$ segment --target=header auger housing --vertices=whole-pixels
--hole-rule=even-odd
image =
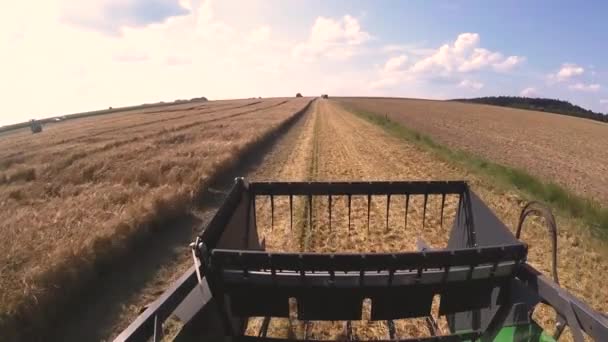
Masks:
[[[388,341],[553,341],[530,317],[534,307],[541,302],[552,306],[558,315],[557,339],[565,325],[569,327],[575,340],[583,341],[583,332],[597,341],[608,341],[608,320],[526,263],[527,245],[519,241],[464,182],[340,182],[334,183],[284,182],[250,183],[239,177],[224,202],[206,228],[192,245],[195,265],[130,325],[117,339],[131,341],[159,340],[162,334],[162,324],[173,313],[184,325],[175,340],[220,341],[277,341],[308,340],[308,336],[281,338],[267,337],[270,319],[276,317],[308,323],[312,321],[344,321],[344,338],[355,341],[351,321],[361,320],[364,302],[371,300],[370,320],[385,322],[388,328]],[[363,218],[369,228],[371,203],[376,200],[386,205],[386,230],[409,228],[408,216],[415,211],[423,227],[428,219],[441,225],[452,223],[446,248],[432,249],[419,239],[417,251],[381,253],[268,252],[259,232],[270,230],[276,234],[295,231],[297,225],[313,234],[322,227],[329,229],[355,229],[354,219]],[[404,338],[395,332],[395,320],[425,317],[429,332],[427,337]],[[447,317],[448,333],[442,335],[432,311],[433,297],[440,295],[438,314]],[[389,218],[397,203],[402,206],[404,227],[392,227]],[[263,317],[261,327],[251,336],[245,336],[248,318]],[[367,214],[353,210],[355,198],[366,202]],[[543,211],[537,205],[524,208],[521,218]],[[262,207],[269,210],[263,223],[257,215]],[[277,231],[277,218],[283,215],[283,231]],[[430,198],[441,205],[429,209]],[[366,224],[358,222],[358,230]]]

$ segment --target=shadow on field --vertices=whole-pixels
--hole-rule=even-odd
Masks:
[[[174,276],[189,253],[188,245],[193,239],[207,224],[221,204],[234,182],[235,177],[247,176],[257,169],[266,155],[289,130],[299,122],[309,110],[312,102],[276,129],[240,153],[234,162],[219,171],[206,188],[198,193],[193,203],[194,211],[183,217],[166,225],[131,245],[120,261],[105,268],[103,272],[97,275],[95,283],[82,292],[75,294],[70,306],[61,310],[61,317],[56,317],[55,327],[51,334],[44,337],[44,341],[103,341],[119,331],[115,331],[119,326],[125,328],[127,323],[121,320],[131,320],[135,317],[121,317],[125,305],[134,304],[142,295],[142,291],[155,287],[154,282],[162,271],[172,270],[169,266],[176,266],[166,277]],[[153,293],[151,301],[160,296],[167,286],[163,284],[157,284],[158,291]]]
[[[127,260],[98,275],[99,279],[94,286],[79,295],[80,302],[64,316],[54,335],[50,340],[63,341],[99,341],[105,339],[121,312],[122,303],[126,303],[146,284],[152,280],[159,269],[162,265],[176,261],[180,255],[184,253],[184,246],[191,242],[193,231],[203,222],[192,214],[155,233],[151,238],[140,241],[132,247],[136,252],[130,253]]]

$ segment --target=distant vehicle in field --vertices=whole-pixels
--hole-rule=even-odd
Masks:
[[[31,121],[30,119],[30,127],[33,134],[39,133],[42,132],[42,126],[40,122],[36,120],[32,119]]]
[[[302,94],[301,93],[297,93],[296,96],[297,97],[302,97]]]
[[[327,94],[323,94],[320,96],[324,99],[328,99],[328,95]]]

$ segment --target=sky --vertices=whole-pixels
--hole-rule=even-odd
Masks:
[[[421,0],[395,1],[247,0],[48,0],[36,2],[3,0],[0,4],[0,125],[90,110],[204,96],[213,99],[306,95],[387,96],[443,99],[500,95],[516,95],[564,99],[595,111],[608,112],[608,1],[515,0],[509,1],[427,1]]]

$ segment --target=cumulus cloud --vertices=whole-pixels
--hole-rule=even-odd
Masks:
[[[413,65],[411,69],[412,72],[423,73],[431,72],[447,74],[457,72],[463,73],[481,70],[490,68],[496,71],[507,71],[522,63],[525,58],[518,56],[510,56],[505,58],[502,53],[493,51],[479,47],[480,41],[480,36],[476,33],[461,33],[452,44],[445,44],[440,47],[429,56],[420,60]]]
[[[557,75],[556,75],[558,79],[562,80],[570,78],[574,76],[580,75],[584,73],[584,68],[581,67],[575,64],[564,64],[560,70],[558,71]]]
[[[258,43],[266,41],[270,39],[271,29],[269,26],[265,25],[257,28],[250,32],[248,36],[248,41],[254,43]]]
[[[304,68],[292,51],[296,46],[309,43],[326,48],[315,55],[321,59],[331,58],[343,48],[361,48],[371,37],[355,18],[348,16],[312,20],[308,25],[310,36],[303,40],[274,37],[275,28],[263,22],[253,21],[251,29],[246,29],[229,13],[225,13],[211,0],[199,1],[180,0],[178,4],[189,11],[188,15],[175,16],[153,24],[120,27],[120,34],[109,34],[102,30],[94,30],[65,22],[65,13],[57,0],[40,2],[38,11],[31,12],[31,4],[27,2],[13,2],[11,12],[0,12],[0,49],[3,53],[0,74],[6,82],[0,82],[0,93],[5,94],[4,114],[0,114],[0,124],[19,122],[32,118],[102,108],[204,96],[211,99],[259,96],[282,96],[295,93],[314,94],[325,92],[332,94],[355,94],[367,89],[372,78],[372,71],[346,63],[335,63],[329,72],[325,68]],[[38,101],[29,101],[34,96]]]
[[[170,17],[187,15],[189,12],[189,3],[184,1],[170,0],[106,0],[72,1],[63,0],[62,5],[62,12],[61,19],[66,23],[89,29],[100,31],[107,34],[116,35],[121,33],[122,28],[127,27],[142,27],[150,24],[163,22]]]
[[[494,64],[493,66],[495,70],[505,72],[510,70],[522,63],[526,60],[525,57],[517,56],[510,56],[507,58],[502,62]]]
[[[525,57],[513,55],[506,57],[500,52],[490,50],[480,47],[480,38],[478,33],[461,33],[452,43],[443,45],[436,49],[428,49],[426,54],[418,58],[408,65],[409,58],[390,57],[379,71],[378,79],[370,83],[371,89],[386,88],[405,82],[416,80],[440,80],[452,83],[462,79],[462,75],[480,71],[507,72],[525,61]],[[459,83],[459,87],[478,90],[485,86],[479,82],[464,79]],[[397,47],[389,46],[392,51]],[[387,49],[386,45],[383,50]]]
[[[385,64],[384,67],[384,71],[389,72],[398,70],[402,68],[407,61],[408,59],[409,58],[405,55],[401,55],[399,56],[390,58]]]
[[[386,53],[405,52],[407,48],[406,46],[397,44],[389,44],[382,47],[382,52]]]
[[[554,82],[559,82],[566,81],[573,78],[581,75],[585,72],[584,68],[576,64],[572,63],[563,63],[560,69],[556,72],[548,75],[549,81]]]
[[[125,52],[127,53],[123,53],[117,54],[113,59],[119,62],[130,63],[136,63],[146,61],[150,58],[147,54],[143,53],[133,52]]]
[[[589,92],[595,92],[599,91],[600,87],[600,84],[587,84],[579,82],[571,85],[568,88],[572,90],[578,91]]]
[[[523,89],[520,93],[521,96],[526,97],[534,97],[538,96],[538,93],[536,88],[532,87],[528,87],[528,88]]]
[[[467,79],[463,79],[458,85],[458,87],[463,88],[474,90],[476,91],[482,89],[484,86],[484,84],[480,82],[472,80]]]
[[[371,39],[371,35],[362,29],[357,19],[349,15],[346,15],[341,18],[337,19],[322,17],[317,18],[311,30],[308,40],[295,46],[292,52],[294,57],[306,60],[311,61],[323,56],[339,60],[345,60],[357,53],[356,48],[365,43]]]
[[[168,56],[166,59],[166,64],[170,66],[178,66],[187,65],[192,63],[192,61],[189,57],[183,56]]]

